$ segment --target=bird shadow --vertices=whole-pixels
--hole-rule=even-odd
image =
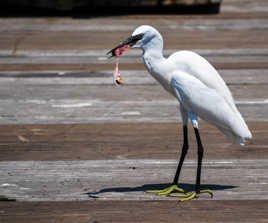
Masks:
[[[160,190],[165,188],[171,185],[172,184],[145,184],[140,186],[134,187],[112,187],[104,188],[96,192],[90,192],[84,193],[90,198],[95,198],[95,199],[99,198],[98,194],[99,195],[110,192],[117,193],[138,192],[144,192],[148,190]],[[226,185],[208,184],[204,184],[202,185],[201,186],[201,190],[204,190],[209,189],[215,191],[226,190],[236,188],[237,186]],[[179,184],[179,187],[183,188],[186,192],[195,190],[195,184]]]

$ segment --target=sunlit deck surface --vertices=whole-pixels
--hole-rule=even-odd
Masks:
[[[223,0],[220,14],[200,15],[146,15],[140,14],[128,15],[100,16],[85,18],[58,17],[4,18],[0,19],[0,212],[0,222],[135,222],[268,222],[268,62],[268,4],[266,0],[251,1],[239,0]],[[141,51],[131,50],[121,57],[119,68],[125,84],[121,87],[113,87],[112,78],[115,61],[106,59],[106,52],[131,34],[134,28],[142,24],[154,25],[163,35],[166,56],[178,50],[193,50],[206,58],[217,68],[232,92],[238,107],[248,124],[254,138],[244,147],[229,143],[216,128],[204,122],[200,121],[200,132],[204,143],[205,153],[202,180],[203,188],[211,188],[215,196],[212,200],[205,194],[198,199],[180,204],[177,199],[144,193],[146,189],[164,187],[172,181],[182,144],[182,126],[177,101],[167,93],[162,88],[146,71],[141,58]],[[190,129],[190,148],[180,181],[185,190],[194,190],[197,154],[194,132]]]

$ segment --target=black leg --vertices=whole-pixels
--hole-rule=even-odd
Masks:
[[[196,186],[196,193],[200,193],[200,184],[201,174],[201,170],[203,154],[203,148],[201,140],[198,129],[196,128],[194,128],[195,133],[196,137],[197,144],[198,148],[198,164],[197,169]]]
[[[176,172],[173,182],[173,184],[177,185],[178,183],[179,178],[181,170],[184,160],[185,157],[187,153],[188,149],[188,135],[187,126],[183,126],[183,131],[184,139],[181,155],[180,159]]]
[[[186,195],[183,189],[178,187],[178,181],[181,170],[185,156],[186,156],[188,149],[188,140],[187,127],[185,124],[183,127],[184,141],[183,145],[180,159],[176,172],[172,185],[166,188],[159,190],[148,190],[145,192],[152,193],[156,193],[159,195],[171,195],[175,191],[180,193],[184,193],[184,195],[179,195],[183,197],[188,197],[188,195]]]

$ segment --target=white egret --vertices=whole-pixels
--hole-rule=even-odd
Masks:
[[[198,129],[198,117],[214,125],[228,138],[233,142],[244,145],[246,139],[251,138],[251,134],[245,122],[235,104],[231,93],[227,86],[214,67],[205,59],[196,53],[189,51],[179,51],[166,58],[163,57],[163,40],[161,34],[153,27],[147,25],[143,25],[135,29],[132,36],[109,52],[114,56],[120,56],[124,50],[130,47],[135,48],[141,48],[143,51],[143,61],[149,73],[170,93],[180,102],[180,112],[182,117],[184,140],[180,159],[173,182],[171,186],[162,190],[152,190],[146,192],[152,192],[161,195],[165,195],[183,197],[182,201],[189,200],[195,198],[201,193],[208,193],[212,196],[211,190],[200,190],[201,169],[203,154],[203,148]],[[184,159],[188,150],[188,136],[187,131],[188,119],[190,119],[194,130],[198,147],[198,160],[195,192],[185,193],[183,189],[178,187],[179,178]],[[180,192],[184,194],[171,194],[175,191]]]

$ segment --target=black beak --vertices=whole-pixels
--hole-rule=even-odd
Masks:
[[[126,45],[128,45],[132,46],[138,41],[142,39],[144,34],[137,34],[139,35],[132,36],[128,38],[128,39],[123,42],[122,42],[117,46],[108,52],[107,55],[110,54],[111,54],[111,57],[115,56],[115,51],[120,48]]]

